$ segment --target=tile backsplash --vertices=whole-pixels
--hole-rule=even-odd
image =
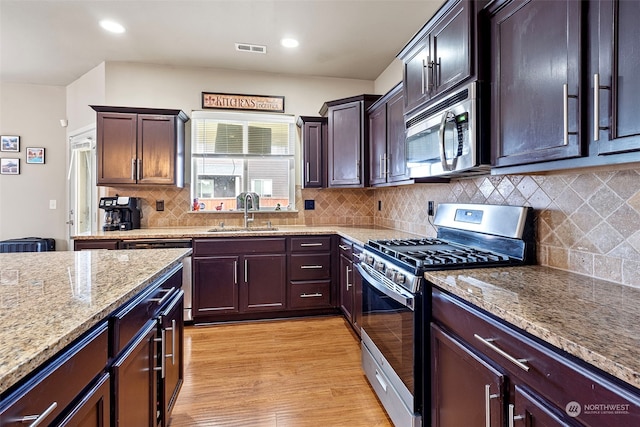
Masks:
[[[528,176],[517,175],[485,176],[453,181],[447,184],[420,184],[372,189],[306,189],[296,188],[295,210],[255,214],[256,225],[270,220],[275,225],[379,225],[433,237],[436,233],[427,216],[427,201],[452,202],[524,205],[533,207],[535,211],[539,263],[596,277],[640,287],[640,170],[619,170],[615,171],[552,175]],[[130,188],[105,188],[106,195],[120,194],[144,198],[142,227],[214,226],[222,222],[229,225],[242,225],[242,214],[219,212],[189,212],[190,200],[189,189],[146,187]],[[165,210],[159,213],[155,210],[155,200],[165,200]],[[304,200],[315,200],[315,210],[304,210]]]

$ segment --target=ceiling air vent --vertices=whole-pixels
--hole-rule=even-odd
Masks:
[[[266,46],[262,45],[258,45],[242,43],[236,43],[235,46],[237,51],[249,52],[256,53],[261,53],[266,54]]]

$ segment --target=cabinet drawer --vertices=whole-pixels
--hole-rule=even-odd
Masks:
[[[303,283],[290,284],[289,301],[289,308],[311,308],[330,307],[330,280],[325,281]]]
[[[286,238],[240,238],[224,239],[212,238],[210,239],[194,239],[193,244],[193,256],[200,256],[238,254],[269,253],[284,253],[286,250]]]
[[[331,255],[327,253],[325,254],[294,254],[290,255],[290,280],[304,280],[325,279],[329,279],[331,274]]]
[[[304,237],[291,237],[291,252],[326,252],[330,251],[331,247],[331,236],[314,237],[310,236],[306,236]]]
[[[111,333],[110,357],[115,357],[134,338],[149,319],[155,316],[162,306],[181,288],[182,280],[182,267],[178,265],[175,269],[168,273],[166,279],[161,281],[160,286],[154,286],[142,292],[128,303],[124,305],[112,315],[109,320]]]
[[[23,426],[27,424],[19,422],[25,417],[40,416],[48,412],[42,419],[42,425],[47,425],[63,412],[76,398],[105,368],[107,363],[108,333],[107,324],[103,323],[60,355],[56,357],[39,372],[0,403],[0,417],[3,426]],[[36,419],[30,419],[29,424],[33,423]]]
[[[522,331],[490,316],[472,305],[434,288],[432,294],[432,315],[434,320],[472,346],[478,353],[506,369],[510,375],[519,379],[559,408],[564,409],[569,402],[575,401],[584,403],[603,402],[627,405],[629,413],[621,415],[584,413],[575,418],[587,425],[640,425],[640,398],[630,393],[626,389],[595,368],[547,344],[539,342]],[[632,420],[632,424],[624,424]]]

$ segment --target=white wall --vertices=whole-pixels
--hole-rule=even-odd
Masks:
[[[193,110],[201,110],[201,92],[214,92],[268,95],[281,95],[285,97],[285,113],[297,115],[318,115],[323,102],[368,93],[374,93],[374,81],[282,75],[233,70],[163,66],[135,63],[109,62],[106,65],[106,102],[110,105],[162,108],[180,108],[189,114]]]
[[[66,91],[66,104],[69,134],[73,135],[75,131],[95,124],[96,118],[96,112],[88,105],[104,105],[106,96],[105,93],[105,63],[103,63],[86,73],[74,82],[67,86]]]
[[[403,80],[403,68],[402,61],[396,58],[377,78],[374,83],[374,93],[381,94],[385,94]]]
[[[0,152],[0,157],[6,158],[13,157],[20,159],[20,175],[0,175],[0,240],[34,236],[55,238],[58,249],[65,249],[67,232],[66,219],[66,130],[60,124],[60,120],[66,117],[65,87],[4,83],[0,83],[0,134],[20,135],[20,153]],[[26,147],[45,147],[45,164],[26,164]],[[49,200],[56,200],[57,209],[49,209]]]

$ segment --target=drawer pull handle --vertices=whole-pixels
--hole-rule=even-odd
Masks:
[[[161,338],[154,338],[154,342],[161,342],[161,350],[160,359],[161,367],[154,367],[153,370],[161,372],[161,378],[164,379],[165,377],[165,369],[166,347],[166,330],[162,328],[161,333]]]
[[[176,324],[176,320],[172,318],[172,326],[165,329],[167,331],[171,331],[172,333],[172,353],[170,354],[165,354],[165,358],[167,358],[171,357],[172,361],[172,365],[175,365],[175,355],[176,351],[175,346],[175,340]]]
[[[487,427],[491,427],[491,415],[490,400],[493,399],[500,397],[499,394],[491,394],[490,389],[490,384],[486,384],[485,387],[485,426]]]
[[[307,298],[322,297],[323,295],[324,294],[320,293],[309,294],[304,293],[300,295],[300,298]]]
[[[510,355],[492,343],[496,339],[492,338],[484,338],[478,335],[479,334],[474,334],[474,337],[480,341],[485,345],[493,350],[513,363],[520,368],[527,372],[529,371],[530,367],[525,364],[528,361],[525,359],[518,359]]]
[[[36,427],[42,423],[58,406],[57,402],[53,402],[44,412],[39,415],[33,415],[25,416],[17,421],[22,423],[26,423],[32,421],[34,422],[29,425],[29,427]]]
[[[375,377],[376,379],[383,389],[386,394],[387,391],[387,384],[386,382],[382,377],[378,370],[376,369],[375,373]]]
[[[303,247],[312,247],[323,246],[323,243],[301,243],[300,246]]]
[[[303,265],[299,268],[304,269],[322,269],[323,267],[323,265]]]
[[[508,410],[508,427],[515,427],[515,421],[519,420],[523,420],[525,417],[522,415],[515,415],[515,405],[511,404],[510,403]]]
[[[340,249],[345,250],[345,251],[351,249],[347,246],[343,245],[339,245],[339,247]]]
[[[163,297],[159,298],[152,298],[148,300],[151,302],[156,302],[159,304],[157,305],[162,305],[166,299],[170,296],[172,292],[175,288],[173,287],[169,289],[161,289],[157,292],[164,292],[165,294]]]

